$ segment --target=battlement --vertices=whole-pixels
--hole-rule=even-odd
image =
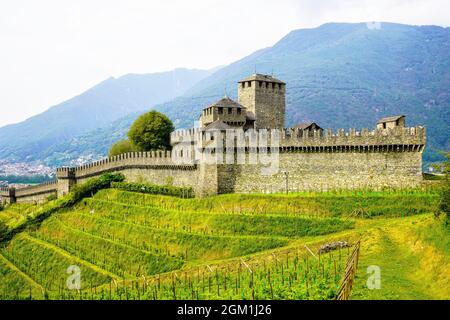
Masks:
[[[172,145],[183,141],[183,139],[189,138],[191,142],[192,141],[193,141],[195,136],[200,134],[203,131],[199,128],[191,128],[193,129],[179,130],[175,131],[171,133],[170,140]]]
[[[238,82],[238,103],[226,97],[204,108],[200,120],[201,128],[173,131],[170,136],[172,151],[130,152],[76,167],[63,167],[56,170],[57,181],[19,189],[9,188],[0,188],[0,196],[11,202],[41,201],[55,193],[59,196],[66,195],[74,185],[83,184],[91,178],[110,172],[121,172],[127,181],[134,182],[146,181],[160,185],[191,186],[199,196],[233,192],[265,192],[269,189],[288,191],[287,172],[291,185],[297,185],[297,190],[314,190],[319,185],[327,184],[329,188],[378,188],[388,186],[416,186],[422,182],[422,155],[426,142],[426,129],[421,126],[407,128],[404,115],[385,117],[379,120],[375,130],[364,129],[323,129],[315,123],[298,124],[295,128],[285,128],[286,83],[271,76],[256,73]]]
[[[15,193],[16,198],[27,197],[43,194],[51,193],[55,193],[57,190],[58,185],[58,181],[54,179],[54,181],[47,182],[37,185],[29,186],[21,188],[16,188]]]
[[[219,139],[217,134],[222,134],[222,146],[226,148],[227,135],[230,133],[236,136],[242,135],[241,143],[244,145],[235,145],[235,147],[242,148],[257,148],[260,143],[258,143],[258,137],[264,133],[267,138],[266,146],[276,147],[277,144],[281,149],[300,147],[342,147],[347,146],[351,147],[382,146],[407,146],[424,147],[426,140],[426,129],[420,126],[408,128],[406,127],[398,127],[390,129],[376,129],[371,131],[366,128],[359,130],[353,128],[346,131],[343,129],[338,129],[335,133],[332,129],[308,131],[297,128],[286,128],[278,131],[257,129],[245,131],[241,130],[231,131],[226,130],[218,131],[185,130],[179,131],[172,135],[172,145],[179,143],[185,143],[194,144],[199,151],[204,148],[211,149],[217,148]],[[279,143],[272,143],[276,133]]]
[[[7,187],[0,187],[0,196],[9,196],[11,191],[12,190],[14,189]]]
[[[101,160],[74,168],[63,168],[62,173],[73,172],[73,177],[76,179],[83,179],[89,177],[98,175],[102,173],[120,170],[128,168],[161,168],[184,169],[188,169],[172,161],[172,155],[170,151],[153,151],[149,152],[132,152],[119,155]]]
[[[284,129],[281,131],[280,144],[283,147],[317,146],[317,147],[330,146],[366,146],[373,145],[377,146],[394,145],[425,145],[426,141],[426,128],[419,126],[414,127],[398,127],[390,129],[377,129],[370,131],[366,128],[359,130],[352,128],[347,131],[343,129],[339,129],[335,132],[331,129],[310,131],[298,129]]]

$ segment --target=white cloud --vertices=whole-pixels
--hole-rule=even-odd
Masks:
[[[162,0],[158,1],[136,0],[125,1],[113,0],[82,0],[75,2],[51,0],[17,0],[0,3],[0,109],[0,126],[24,119],[81,92],[109,76],[118,76],[131,72],[139,73],[163,71],[177,67],[208,68],[234,61],[256,50],[273,44],[290,31],[294,29],[317,26],[326,22],[388,21],[412,24],[426,24],[449,25],[448,0],[393,0],[363,0],[283,0],[279,1],[237,0]]]

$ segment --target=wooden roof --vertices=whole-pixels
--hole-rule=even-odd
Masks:
[[[308,129],[312,126],[314,125],[320,129],[322,129],[321,127],[314,122],[308,122],[304,123],[300,123],[298,124],[293,128],[297,129],[299,129],[303,130]]]
[[[251,81],[263,81],[275,83],[285,84],[286,83],[282,81],[273,77],[274,76],[259,74],[253,74],[253,75],[242,80],[237,82],[239,83]]]
[[[235,101],[227,97],[225,97],[221,99],[203,109],[207,109],[213,107],[233,108],[237,108],[240,109],[244,108],[242,105]]]
[[[392,122],[396,121],[401,118],[403,118],[406,116],[402,115],[399,115],[395,116],[391,116],[382,118],[376,123]]]
[[[233,128],[222,121],[221,120],[217,120],[207,125],[204,129],[205,131],[210,130],[225,130]]]

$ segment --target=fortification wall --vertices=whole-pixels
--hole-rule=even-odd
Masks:
[[[17,189],[0,188],[0,195],[5,202],[41,202],[54,193],[60,196],[68,193],[73,185],[83,183],[92,178],[108,172],[122,172],[129,182],[147,182],[160,185],[191,186],[199,197],[222,193],[277,192],[286,190],[286,171],[288,180],[287,187],[289,191],[345,189],[357,189],[362,188],[379,189],[385,187],[403,188],[416,186],[422,182],[422,155],[426,140],[425,127],[401,128],[370,131],[366,129],[359,131],[351,129],[346,133],[342,128],[335,133],[331,130],[309,132],[296,129],[283,129],[279,135],[279,143],[276,149],[279,153],[278,172],[271,176],[262,175],[262,164],[208,164],[195,161],[195,152],[203,153],[214,152],[214,157],[220,157],[221,153],[215,153],[215,146],[218,139],[212,140],[210,134],[206,135],[197,129],[179,131],[172,134],[172,143],[184,141],[187,137],[192,141],[200,139],[199,145],[189,143],[186,153],[191,161],[182,162],[172,158],[171,152],[133,152],[117,156],[74,168],[57,168],[57,181],[40,185]],[[256,140],[247,136],[244,140],[246,146],[231,150],[245,150],[248,160],[250,151],[258,153],[258,147],[252,143]],[[271,147],[272,137],[269,133],[267,145]],[[182,151],[178,149],[175,154],[179,156]],[[223,144],[227,148],[225,140]]]
[[[14,203],[15,201],[15,190],[14,188],[2,187],[0,189],[0,203],[8,203],[6,204]]]
[[[422,182],[422,151],[379,151],[373,150],[367,151],[342,150],[336,152],[296,151],[279,153],[279,172],[272,176],[261,176],[261,165],[222,166],[220,175],[230,175],[233,179],[223,179],[219,193],[252,193],[256,192],[269,193],[286,191],[286,171],[287,173],[287,187],[290,192],[301,191],[321,191],[347,189],[356,189],[367,188],[377,190],[386,187],[395,188],[416,187]]]
[[[297,147],[314,147],[318,150],[325,147],[332,147],[336,148],[346,146],[370,147],[375,146],[420,146],[424,147],[426,142],[426,128],[419,126],[415,127],[398,127],[391,129],[378,129],[370,131],[366,128],[359,130],[353,128],[346,131],[340,128],[336,132],[331,129],[310,131],[306,130],[289,128],[278,131],[279,146],[282,148]],[[189,130],[179,130],[171,134],[171,143],[175,145],[182,142],[193,141],[200,145],[204,145],[209,142],[207,134],[199,129],[193,129]],[[245,132],[245,147],[251,147],[250,142],[250,135],[259,135],[260,130],[250,131]],[[271,145],[273,132],[267,130],[268,145]],[[223,133],[223,145],[226,146],[225,133]],[[216,134],[219,132],[210,131],[209,136]]]
[[[47,197],[53,195],[57,195],[58,181],[54,181],[28,187],[15,189],[15,196],[16,202],[21,203],[40,203],[45,201]]]
[[[426,128],[418,126],[416,127],[398,127],[391,129],[378,129],[371,131],[366,128],[361,130],[351,129],[347,131],[343,129],[339,129],[334,133],[332,129],[310,132],[306,130],[296,129],[285,129],[281,131],[280,144],[283,147],[326,147],[357,146],[361,147],[370,146],[420,146],[424,146],[426,141]]]
[[[193,187],[195,192],[200,192],[203,187],[199,182],[198,175],[198,166],[194,164],[184,165],[174,162],[171,157],[171,152],[134,152],[120,155],[75,168],[62,168],[57,171],[58,178],[61,182],[60,194],[67,193],[73,184],[82,184],[92,178],[108,172],[116,172],[124,174],[126,181],[133,182],[146,182],[161,185],[171,184],[175,186],[188,186]]]

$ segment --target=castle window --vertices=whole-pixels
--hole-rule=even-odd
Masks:
[[[232,108],[228,108],[228,114],[232,114]]]
[[[248,87],[251,87],[251,82],[249,81],[248,83]]]
[[[262,83],[264,82],[260,81],[259,82],[259,87],[262,87]]]
[[[237,110],[237,114],[240,115],[241,113],[241,109],[238,108]]]
[[[399,126],[400,124],[400,119],[397,119],[396,122],[396,126]]]
[[[386,123],[384,121],[383,125],[383,129],[386,129]]]
[[[272,83],[272,89],[275,89],[275,83]]]
[[[280,82],[278,85],[278,86],[281,91],[282,86]]]
[[[241,83],[242,87],[243,88],[245,88],[245,82]]]
[[[218,108],[218,114],[222,114],[223,113],[222,110],[223,112],[222,108]]]

